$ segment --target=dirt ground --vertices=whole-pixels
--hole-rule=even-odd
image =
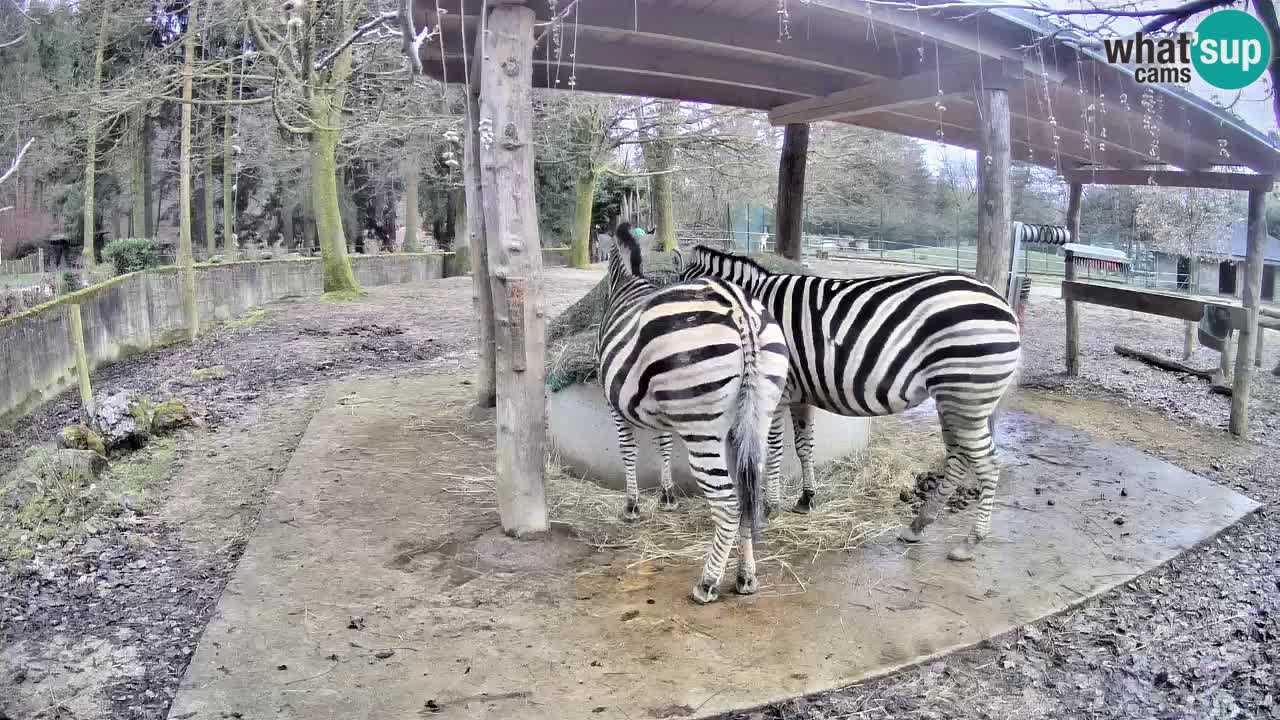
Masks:
[[[272,304],[202,338],[193,346],[157,350],[106,369],[94,377],[99,391],[130,389],[185,398],[202,413],[207,427],[182,435],[172,470],[152,488],[160,510],[136,515],[115,529],[83,541],[39,547],[33,561],[0,569],[0,718],[162,718],[275,476],[287,463],[326,384],[343,378],[467,371],[475,359],[469,278],[455,278],[428,285],[383,288],[356,302],[335,304],[312,299]],[[1280,717],[1280,521],[1272,508],[1280,495],[1280,380],[1264,372],[1255,380],[1251,442],[1233,442],[1223,433],[1229,404],[1195,379],[1187,380],[1114,356],[1113,343],[1174,355],[1182,347],[1180,324],[1091,306],[1082,313],[1082,375],[1072,380],[1062,376],[1062,302],[1037,296],[1026,315],[1022,408],[1151,453],[1269,505],[1213,542],[1088,605],[935,663],[846,690],[726,717],[752,719],[1086,717]],[[77,399],[67,393],[0,436],[0,473],[9,469],[26,447],[46,440],[77,414]],[[551,317],[590,289],[600,274],[555,268],[546,274],[547,314]],[[884,265],[839,265],[831,274],[893,271]],[[1274,367],[1280,354],[1280,336],[1272,333],[1264,367]],[[1192,364],[1210,368],[1217,359],[1201,349]]]

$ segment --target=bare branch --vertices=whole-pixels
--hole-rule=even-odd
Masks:
[[[383,13],[363,25],[356,28],[346,39],[323,58],[315,64],[315,70],[322,70],[335,60],[338,56],[361,37],[385,23],[395,20],[401,15],[398,11]]]
[[[1280,22],[1277,18],[1277,13],[1272,0],[1254,0],[1254,6],[1260,19],[1271,38],[1272,56],[1269,66],[1269,72],[1272,83],[1272,95],[1273,111],[1278,123],[1280,123]]]
[[[21,147],[10,166],[0,177],[0,184],[2,184],[17,172],[26,153],[36,138],[32,137]]]
[[[18,44],[25,40],[27,36],[27,32],[25,31],[10,41],[0,42],[0,49],[7,48]]]
[[[1142,32],[1149,33],[1163,28],[1170,24],[1184,20],[1196,14],[1215,7],[1233,4],[1233,0],[1192,0],[1177,7],[1165,10],[1162,14],[1143,25]],[[1109,11],[1104,11],[1108,14],[1113,14]]]

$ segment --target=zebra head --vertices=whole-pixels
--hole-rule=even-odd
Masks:
[[[630,223],[624,222],[617,227],[614,236],[614,247],[609,259],[608,275],[610,293],[629,279],[643,277],[641,251]]]
[[[699,244],[693,250],[687,264],[678,253],[675,262],[676,271],[680,280],[688,280],[703,277],[716,277],[746,286],[770,274],[764,267],[746,257],[720,251]]]

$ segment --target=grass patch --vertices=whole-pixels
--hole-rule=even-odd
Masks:
[[[343,290],[324,293],[320,298],[321,302],[340,304],[358,302],[365,300],[370,294],[364,290]]]
[[[226,322],[224,327],[237,328],[241,328],[253,326],[261,322],[270,316],[270,312],[264,309],[255,309],[246,313],[239,318]]]
[[[114,526],[124,518],[152,510],[156,502],[156,490],[166,482],[177,460],[177,440],[169,436],[155,439],[149,446],[117,462],[107,471],[97,474],[90,463],[74,464],[58,461],[56,452],[41,448],[31,451],[16,470],[7,475],[0,486],[0,558],[11,562],[31,559],[38,544],[78,540]]]

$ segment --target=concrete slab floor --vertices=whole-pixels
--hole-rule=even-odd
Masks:
[[[169,717],[187,719],[517,718],[535,720],[674,718],[707,715],[841,686],[952,651],[1078,603],[1155,567],[1256,509],[1256,502],[1132,449],[1091,441],[1088,436],[1021,413],[1005,415],[1000,440],[1009,469],[999,495],[992,538],[971,564],[948,562],[944,540],[963,535],[970,516],[946,513],[923,546],[905,547],[888,537],[858,552],[794,561],[804,592],[768,593],[791,580],[776,562],[762,565],[762,594],[699,607],[688,599],[697,566],[642,563],[586,547],[564,531],[532,543],[502,537],[490,493],[469,477],[492,474],[491,425],[468,430],[463,419],[471,389],[454,376],[428,379],[363,381],[335,387],[312,423],[267,507],[192,661]]]

